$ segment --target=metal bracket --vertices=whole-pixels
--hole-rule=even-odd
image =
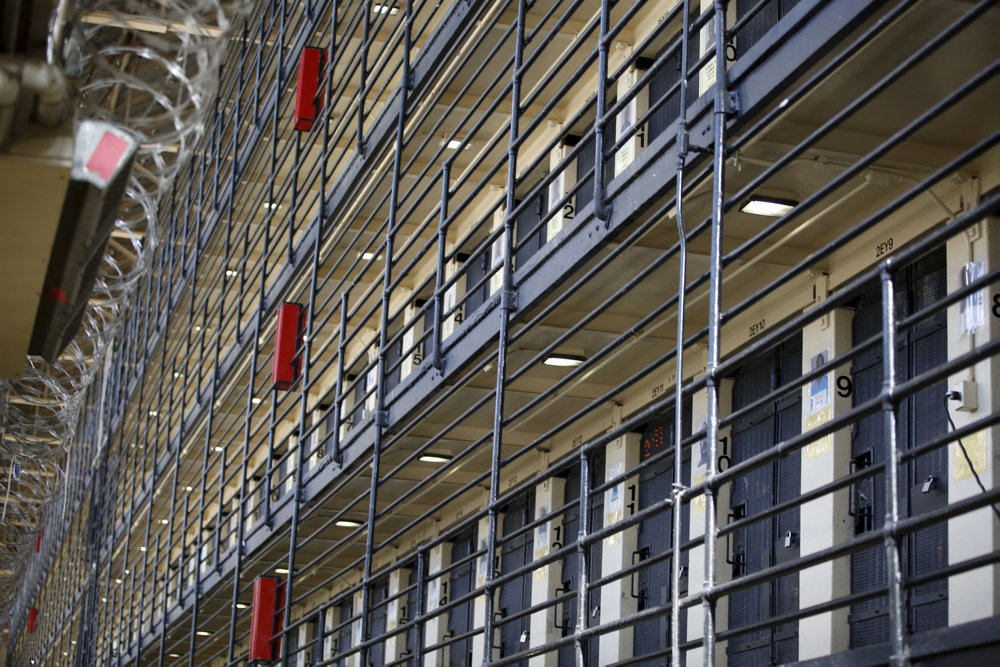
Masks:
[[[727,115],[739,115],[741,112],[738,90],[730,90],[725,98],[725,111]]]
[[[506,311],[512,311],[517,309],[517,294],[516,290],[504,290],[501,295],[501,308]]]
[[[389,422],[389,415],[388,411],[383,410],[375,412],[374,422],[377,427],[383,428],[388,426]]]

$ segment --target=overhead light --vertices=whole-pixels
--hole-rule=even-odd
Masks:
[[[169,655],[168,653],[168,657],[174,658],[178,658],[182,657],[181,654],[174,653],[170,653]]]
[[[239,602],[234,606],[238,609],[243,609],[248,608],[249,604],[248,606],[246,603]]]
[[[262,400],[258,397],[254,397],[252,398],[251,399],[251,403],[254,405],[260,404]]]
[[[460,148],[464,145],[462,141],[456,139],[452,139],[447,142],[446,146],[450,149],[455,150]]]
[[[169,520],[167,519],[162,519],[161,518],[160,523],[164,525],[168,525],[169,524]]]
[[[233,278],[239,275],[238,271],[234,269],[226,269],[225,274],[226,278]]]
[[[224,449],[220,446],[217,446],[213,449],[217,452],[222,452],[223,450]]]
[[[189,491],[193,491],[193,487],[191,486],[185,486],[185,490],[191,492]]]
[[[366,261],[369,261],[375,258],[376,256],[373,252],[366,252],[368,251],[360,253],[361,260],[362,259]]]
[[[269,202],[265,201],[262,205],[262,208],[270,210],[274,210],[278,208],[279,204],[276,202]]]
[[[740,207],[740,211],[748,214],[772,217],[781,217],[790,211],[798,202],[794,200],[756,195],[754,195]]]
[[[148,415],[151,417],[155,417],[158,415],[158,411],[156,410],[149,410]]]
[[[288,574],[289,570],[285,568],[277,568],[273,571],[277,574]]]
[[[376,14],[385,14],[394,15],[398,14],[398,8],[390,5],[380,4],[374,4],[372,7],[372,12]]]
[[[575,367],[581,365],[586,361],[586,357],[580,355],[560,354],[554,354],[545,359],[544,364],[545,365],[557,367]]]
[[[344,519],[340,519],[335,522],[335,526],[349,528],[359,527],[363,524],[357,521]]]
[[[200,332],[202,328],[200,325],[195,325],[194,327],[194,331],[196,332]]]
[[[140,546],[139,549],[140,552],[146,552],[147,549],[146,546]]]
[[[195,634],[199,636],[210,636],[211,632],[204,630],[197,630]]]
[[[181,377],[181,373],[176,371],[173,374],[174,379],[175,378],[177,378]]]
[[[423,462],[432,463],[444,463],[451,460],[452,456],[443,454],[431,453],[427,453],[420,456],[418,460]]]
[[[120,584],[122,583],[122,579],[118,578],[116,578],[115,581],[115,583]]]

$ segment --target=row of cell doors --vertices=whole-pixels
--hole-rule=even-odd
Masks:
[[[799,557],[800,512],[795,505],[760,521],[746,521],[725,540],[727,568],[735,579]],[[719,448],[729,466],[747,460],[801,432],[801,391],[790,391],[787,396],[755,406],[735,420]],[[673,513],[663,510],[638,523],[633,563],[652,560],[626,581],[638,611],[670,604],[671,561],[656,558],[671,548]],[[728,522],[751,518],[800,495],[801,463],[797,452],[737,478],[729,489]],[[643,428],[637,489],[625,489],[626,499],[639,511],[669,497],[674,480],[674,416],[672,408]],[[780,387],[792,385],[801,376],[803,358],[800,334],[747,362],[732,378],[732,410],[739,411]],[[793,573],[730,595],[727,625],[733,630],[774,620],[799,609],[799,576]],[[735,666],[783,663],[798,659],[798,622],[792,621],[730,636],[727,647],[728,663]],[[917,457],[900,470],[902,511],[912,516],[946,503],[947,461],[944,450]],[[898,337],[897,376],[902,382],[946,361],[946,325],[943,311]],[[502,658],[529,648],[530,614],[504,622],[531,606],[531,570],[501,586],[498,598],[498,650]],[[511,573],[532,561],[534,530],[521,530],[534,518],[535,496],[530,490],[504,506],[498,564],[499,573]],[[898,439],[903,448],[937,437],[946,430],[943,383],[926,388],[900,405]],[[899,272],[896,308],[897,318],[919,311],[944,295],[945,272],[944,253],[936,253]],[[947,527],[943,524],[922,529],[904,540],[904,564],[907,576],[922,575],[947,565]],[[905,591],[907,630],[917,632],[946,625],[947,591],[945,580]],[[881,527],[885,511],[885,475],[880,473],[851,487],[849,506],[855,535]],[[884,596],[852,605],[849,616],[851,649],[888,641],[888,606]],[[838,476],[886,460],[882,414],[878,413],[858,421],[852,429],[851,470],[837,471]],[[856,406],[877,396],[882,386],[882,349],[878,344],[858,355],[851,370],[852,401]],[[885,550],[879,545],[851,556],[851,592],[860,592],[886,586]],[[856,346],[882,331],[881,291],[875,285],[857,298],[851,345]],[[665,656],[671,633],[669,614],[637,623],[633,633],[633,655]],[[575,465],[564,470],[566,508],[562,518],[561,544],[574,544],[579,527],[580,468]],[[477,559],[471,559],[450,573],[450,599],[458,599],[475,589]],[[576,596],[548,610],[563,636],[573,635],[578,616]],[[473,629],[473,601],[454,607],[448,614],[449,636],[462,637]],[[449,663],[457,667],[472,666],[473,644],[483,637],[474,633],[449,645]],[[479,548],[475,525],[453,539],[452,560],[462,561]],[[563,561],[559,592],[576,592],[578,583],[577,552],[572,550]],[[601,543],[589,547],[588,575],[591,582],[601,577]],[[603,492],[589,502],[591,530],[600,529],[603,518]],[[591,489],[604,481],[603,458],[591,459]],[[594,590],[588,603],[592,625],[613,620],[600,618],[599,595]],[[560,649],[558,665],[576,665],[573,646]],[[598,665],[597,639],[585,646],[586,664]],[[685,436],[691,432],[691,407],[682,409]],[[687,590],[687,561],[681,561],[681,595]],[[373,620],[375,634],[385,624],[382,616]],[[681,529],[684,540],[689,533],[686,512]]]
[[[726,540],[727,562],[733,577],[754,573],[799,556],[800,511],[796,506],[761,521],[746,523]],[[731,424],[732,463],[742,462],[801,432],[801,391],[788,396],[755,408]],[[780,503],[794,499],[800,492],[801,460],[798,452],[740,477],[731,486],[729,521],[735,521],[758,514]],[[735,412],[800,376],[803,365],[800,334],[744,366],[734,377],[732,407]],[[917,457],[900,470],[900,510],[911,517],[935,508],[947,502],[947,453],[943,449]],[[733,594],[729,601],[729,627],[734,629],[766,621],[798,610],[798,575],[789,575]],[[944,310],[898,336],[896,377],[903,382],[947,361],[946,323]],[[798,623],[788,622],[731,637],[727,650],[731,665],[780,664],[798,659]],[[898,406],[897,438],[901,448],[908,448],[941,435],[947,429],[943,401],[945,382],[921,390]],[[945,258],[942,250],[924,258],[899,273],[894,308],[897,319],[922,310],[945,294]],[[947,525],[939,524],[916,532],[903,541],[903,566],[908,577],[930,573],[947,565]],[[903,595],[908,632],[918,632],[947,624],[947,583],[943,580],[909,589]],[[855,536],[881,527],[885,521],[885,474],[881,471],[850,488],[849,508]],[[889,609],[885,595],[852,606],[849,615],[851,649],[888,642]],[[840,475],[886,461],[883,415],[879,412],[858,421],[853,427],[850,470],[835,471]],[[850,393],[855,406],[877,397],[882,388],[882,347],[877,344],[855,357],[849,381],[837,386]],[[857,593],[886,586],[885,548],[879,545],[851,555],[850,591]],[[882,332],[882,306],[880,286],[873,285],[857,299],[852,329],[852,347]]]

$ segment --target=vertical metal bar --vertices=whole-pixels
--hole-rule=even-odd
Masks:
[[[368,511],[368,530],[366,530],[361,612],[361,641],[366,642],[370,638],[369,617],[372,584],[371,580],[374,555],[374,539],[380,470],[380,461],[384,432],[388,425],[388,415],[385,405],[386,383],[386,361],[392,277],[394,239],[398,225],[398,205],[404,136],[410,69],[409,53],[410,47],[411,0],[407,0],[404,21],[404,43],[402,73],[397,118],[387,227],[384,245],[384,266],[378,349],[376,364],[376,394],[375,423]],[[365,51],[367,49],[370,0],[365,1]],[[361,664],[368,664],[369,645],[362,643],[360,658]]]
[[[300,366],[302,370],[300,380],[300,397],[299,430],[297,441],[295,495],[293,502],[293,513],[290,528],[290,545],[287,568],[288,572],[285,593],[284,627],[286,636],[291,622],[291,613],[293,598],[293,588],[295,569],[295,558],[300,506],[304,500],[303,484],[305,471],[303,466],[304,450],[309,445],[306,433],[311,430],[307,422],[309,411],[308,401],[309,399],[310,357],[314,331],[316,303],[316,297],[318,290],[318,272],[320,265],[321,236],[317,227],[314,239],[308,303],[306,317],[307,324],[301,351]],[[282,642],[283,665],[288,665],[288,636]]]
[[[424,612],[425,606],[424,592],[426,584],[426,548],[419,548],[417,552],[416,565],[417,570],[415,598],[412,613],[415,624],[414,628],[415,636],[411,653],[411,667],[421,667],[424,653]]]
[[[720,360],[722,262],[725,189],[724,185],[726,126],[728,83],[725,47],[725,0],[714,0],[716,78],[713,111],[714,164],[710,267],[708,354],[706,369],[707,401],[707,425],[706,429],[707,459],[705,498],[705,529],[704,533],[705,577],[702,603],[704,614],[703,640],[705,665],[715,665],[715,621],[716,603],[713,590],[716,578],[716,491],[715,484],[718,434],[719,428],[719,379],[716,371]]]
[[[207,493],[207,477],[209,454],[211,450],[211,437],[215,413],[214,406],[217,387],[217,374],[213,374],[209,392],[209,410],[207,410],[205,443],[200,481],[200,491],[198,515],[198,533],[196,542],[195,561],[195,578],[194,589],[192,593],[192,602],[191,625],[189,637],[188,658],[189,667],[195,667],[196,638],[198,629],[197,621],[201,595],[201,555],[203,543],[205,498]]]
[[[590,463],[588,453],[585,449],[581,449],[580,468],[579,530],[577,540],[578,587],[577,596],[577,620],[574,635],[575,659],[576,667],[585,667],[588,663],[585,647],[582,638],[582,633],[587,626],[588,616],[589,581],[588,576],[588,557],[589,553],[585,541],[589,533]]]
[[[596,115],[594,128],[595,143],[594,184],[593,209],[595,216],[600,220],[608,223],[610,219],[611,209],[605,199],[606,189],[604,172],[605,146],[605,127],[604,116],[606,112],[606,108],[608,69],[608,47],[607,42],[610,18],[609,16],[611,0],[601,0],[600,20],[598,50],[598,85],[596,103]]]
[[[342,409],[343,395],[343,382],[345,371],[346,333],[350,286],[344,290],[341,296],[341,307],[338,338],[338,353],[334,413],[334,437],[331,455],[334,462],[338,465],[342,464],[341,441],[341,422],[343,418]]]
[[[371,0],[365,0],[362,9],[364,13],[363,20],[363,32],[360,59],[360,78],[358,90],[357,128],[356,133],[356,150],[359,155],[365,156],[364,125],[364,108],[366,96],[367,72],[367,62],[369,46],[370,19],[371,13]]]
[[[517,175],[517,162],[520,113],[520,94],[525,36],[526,0],[518,0],[517,20],[511,90],[511,112],[507,164],[507,184],[505,196],[506,207],[503,231],[504,255],[502,265],[502,285],[497,360],[488,514],[488,533],[486,561],[484,640],[483,665],[488,664],[492,659],[492,650],[494,631],[494,619],[493,612],[497,586],[494,582],[497,576],[494,566],[497,554],[496,544],[498,528],[497,503],[500,487],[500,473],[508,343],[511,314],[516,307],[512,265],[513,243],[513,212],[516,206],[515,191]]]
[[[681,494],[683,487],[683,453],[681,445],[683,433],[683,397],[684,369],[683,361],[685,325],[687,249],[686,230],[683,214],[683,191],[684,171],[689,141],[686,113],[687,105],[689,8],[689,0],[683,0],[681,40],[681,71],[678,94],[680,98],[677,139],[677,155],[675,185],[675,202],[676,220],[679,244],[678,269],[677,335],[675,356],[674,437],[674,461],[673,504],[671,578],[671,635],[670,640],[672,665],[681,666],[680,630],[681,528]]]
[[[245,523],[248,513],[245,508],[248,465],[250,455],[249,446],[254,424],[249,414],[253,409],[254,388],[259,352],[258,340],[260,335],[261,315],[263,308],[259,308],[255,320],[255,327],[253,335],[253,346],[250,363],[245,412],[247,416],[245,421],[244,436],[241,459],[242,472],[240,482],[239,499],[237,507],[238,516],[237,527],[237,537],[233,578],[233,588],[230,615],[228,662],[232,663],[235,658],[237,611],[242,574],[243,560],[245,553]]]
[[[899,498],[897,422],[897,404],[894,394],[896,385],[895,356],[896,333],[894,287],[893,278],[890,270],[891,260],[885,260],[881,272],[883,335],[882,340],[883,377],[882,404],[884,423],[884,436],[887,444],[886,459],[886,474],[885,535],[884,542],[887,568],[890,627],[891,665],[908,665],[908,647],[905,641],[903,598],[903,570],[901,563],[900,543],[893,533],[899,519]]]
[[[439,220],[437,236],[437,262],[435,280],[433,329],[431,340],[432,351],[430,356],[432,367],[440,372],[444,370],[444,362],[442,355],[443,319],[443,287],[446,280],[445,273],[445,261],[446,251],[448,206],[450,194],[450,178],[451,158],[447,158],[442,164],[441,185],[441,201],[439,213]]]
[[[177,513],[177,478],[180,472],[181,458],[181,447],[179,443],[184,442],[184,422],[182,419],[177,432],[178,447],[174,448],[174,475],[173,482],[170,487],[170,514],[167,526],[167,533],[170,537],[167,541],[167,556],[169,559],[170,549],[174,534],[174,517]],[[168,564],[167,570],[168,576],[164,577],[163,600],[160,635],[160,646],[158,656],[158,661],[162,666],[165,655],[167,639],[167,615],[168,609],[167,600],[170,596],[170,579],[169,575],[170,569]],[[182,566],[184,559],[184,539],[182,535],[180,557],[177,564],[177,569],[183,578],[184,570]],[[177,597],[179,602],[182,586],[177,587]],[[171,383],[171,392],[174,387]]]

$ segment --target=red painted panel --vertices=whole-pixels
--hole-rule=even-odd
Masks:
[[[29,612],[28,625],[28,633],[34,633],[36,624],[37,614],[37,608],[31,608]]]
[[[303,306],[292,303],[283,303],[278,310],[276,329],[274,353],[272,372],[272,384],[275,389],[288,390],[298,377],[300,370],[300,359],[297,353],[301,341],[300,328],[300,322]]]
[[[276,655],[272,641],[272,637],[275,632],[275,613],[277,598],[278,579],[270,577],[258,577],[254,583],[253,596],[251,612],[251,632],[250,637],[249,660],[273,660]]]
[[[322,107],[322,95],[321,78],[322,70],[325,64],[325,53],[321,48],[305,47],[300,57],[296,91],[294,116],[295,120],[294,130],[299,131],[306,131],[311,129]]]

